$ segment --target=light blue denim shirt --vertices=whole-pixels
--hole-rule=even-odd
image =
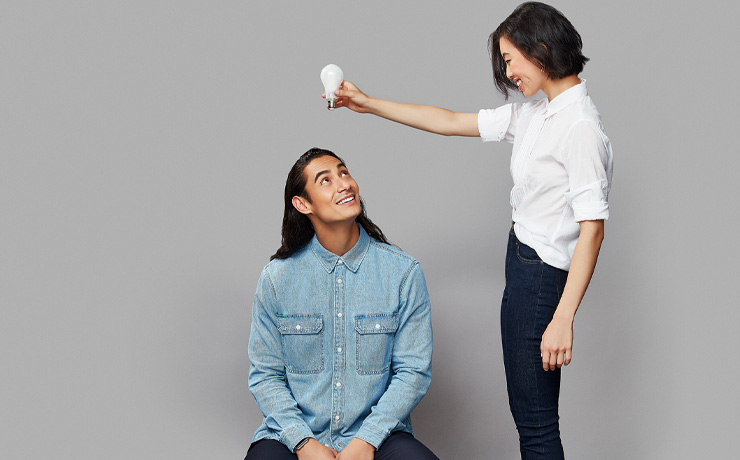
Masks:
[[[409,414],[427,391],[431,381],[432,333],[430,305],[423,272],[415,259],[395,248],[372,239],[360,226],[360,237],[355,246],[340,257],[323,248],[316,237],[303,249],[287,259],[271,261],[263,270],[255,296],[248,353],[250,358],[249,388],[264,416],[263,423],[254,435],[253,441],[267,438],[278,440],[292,450],[304,437],[313,437],[324,444],[341,451],[355,436],[378,448],[393,431],[413,432]]]

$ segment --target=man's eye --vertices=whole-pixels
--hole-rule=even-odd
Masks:
[[[320,184],[323,184],[328,182],[328,178],[324,178],[320,180]]]

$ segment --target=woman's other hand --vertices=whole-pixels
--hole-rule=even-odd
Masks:
[[[543,335],[540,348],[541,352],[543,368],[545,371],[554,370],[563,366],[570,364],[572,356],[573,336],[573,318],[555,316],[546,329]]]

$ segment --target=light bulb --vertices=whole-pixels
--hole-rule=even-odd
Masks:
[[[339,67],[333,64],[329,64],[322,69],[320,76],[322,82],[324,86],[328,109],[332,110],[336,108],[336,103],[337,97],[334,92],[339,88],[343,80],[343,72]]]

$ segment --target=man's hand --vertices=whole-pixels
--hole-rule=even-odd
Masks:
[[[374,460],[375,447],[363,440],[355,437],[337,456],[337,460]]]
[[[335,449],[325,446],[312,437],[306,444],[296,451],[296,454],[299,460],[334,460],[337,456],[338,453]]]

